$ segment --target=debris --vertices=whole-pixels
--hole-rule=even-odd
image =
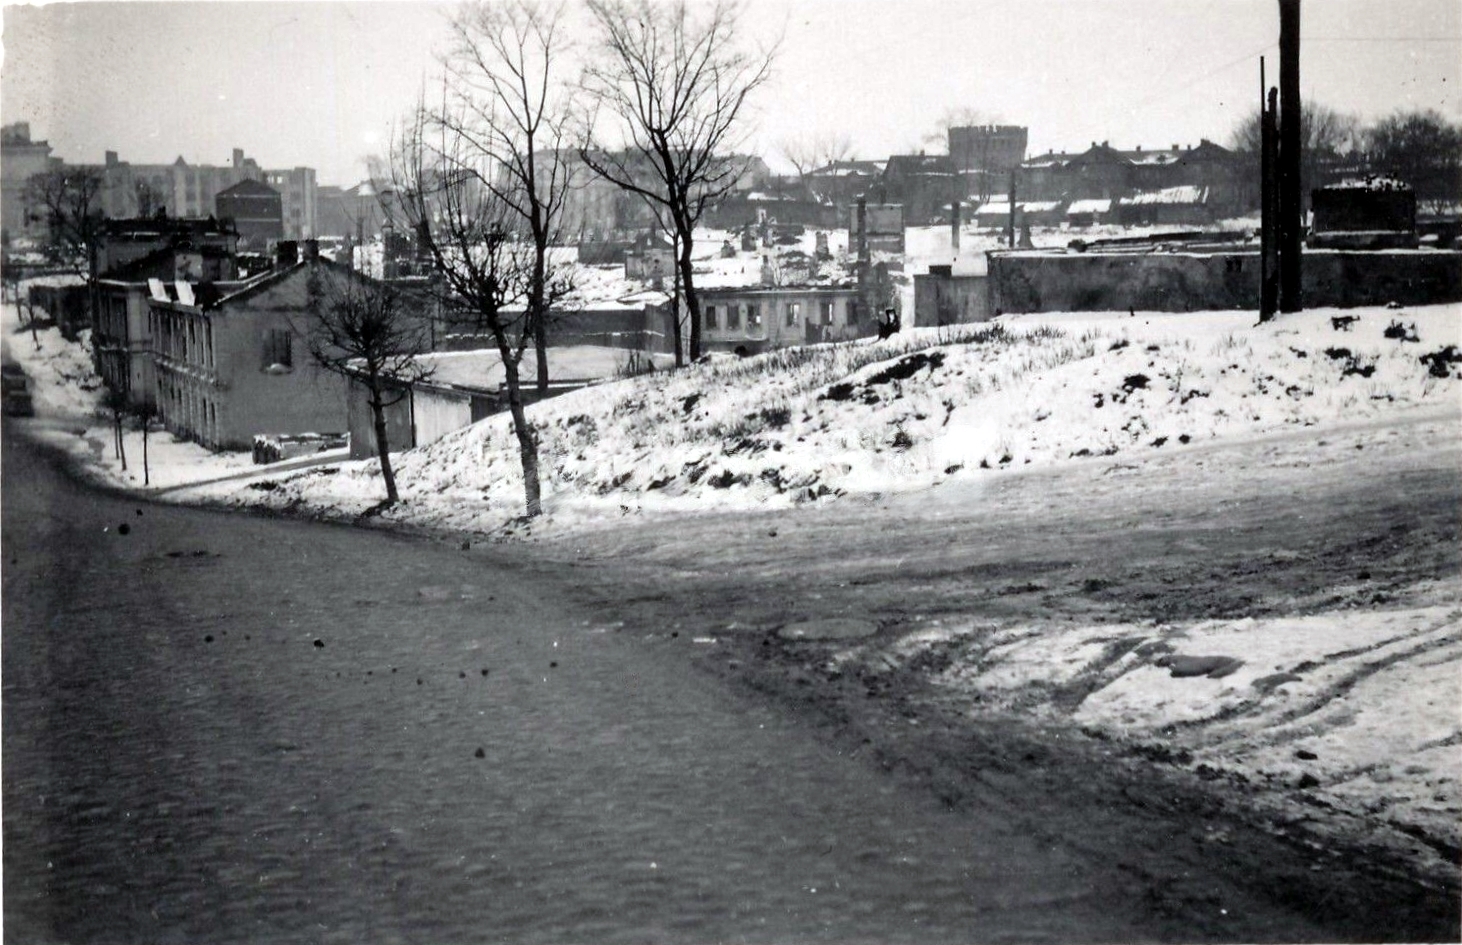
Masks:
[[[1169,669],[1172,677],[1181,678],[1203,676],[1210,678],[1221,678],[1231,674],[1243,665],[1243,661],[1236,658],[1224,656],[1189,656],[1173,654],[1161,656],[1154,661],[1154,665]]]

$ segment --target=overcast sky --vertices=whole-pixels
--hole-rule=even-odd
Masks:
[[[861,158],[919,149],[947,110],[964,107],[1029,127],[1031,151],[1080,149],[1099,139],[1124,148],[1227,139],[1234,124],[1259,99],[1258,56],[1267,54],[1272,84],[1277,79],[1277,2],[1266,0],[752,0],[743,18],[743,34],[753,44],[783,38],[774,81],[759,95],[752,133],[763,154],[797,134],[846,132]],[[236,145],[268,167],[313,166],[321,183],[352,184],[434,69],[449,6],[424,2],[321,2],[104,2],[2,7],[4,60],[0,76],[0,115],[6,123],[24,120],[68,162],[98,162],[109,148],[134,163],[173,161],[225,164]],[[1402,108],[1433,108],[1462,121],[1462,2],[1451,0],[1307,0],[1303,12],[1302,86],[1306,95],[1368,119]]]

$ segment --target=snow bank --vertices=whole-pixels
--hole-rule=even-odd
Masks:
[[[1384,417],[1415,408],[1456,409],[1460,365],[1446,359],[1462,345],[1459,305],[1400,310],[1316,310],[1256,326],[1250,313],[1047,315],[1007,317],[990,324],[908,331],[894,338],[792,349],[595,386],[531,407],[529,413],[539,440],[546,519],[539,527],[567,526],[622,516],[788,507],[846,494],[908,491],[1011,469],[1181,449],[1239,436]],[[422,524],[491,532],[521,514],[522,484],[510,418],[499,415],[397,459],[398,474],[408,506],[396,512]],[[376,463],[349,464],[337,475],[285,479],[266,495],[234,496],[233,501],[291,503],[352,514],[379,499]]]
[[[1443,846],[1462,847],[1462,727],[1456,710],[1462,700],[1462,586],[1434,592],[1435,604],[1390,610],[1358,610],[1271,619],[1220,620],[1184,625],[1021,626],[1007,629],[953,622],[908,636],[890,654],[871,645],[835,656],[839,668],[861,663],[883,672],[911,663],[933,648],[942,648],[951,667],[935,678],[939,686],[982,716],[1003,710],[1061,721],[1203,768],[1223,771],[1286,795],[1301,792],[1308,801],[1395,828],[1390,842],[1404,844],[1412,856],[1438,869],[1454,868],[1433,845],[1416,840],[1418,834],[1441,839]]]

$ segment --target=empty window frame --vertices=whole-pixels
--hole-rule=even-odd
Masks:
[[[287,369],[292,367],[292,333],[286,329],[268,329],[264,332],[262,358],[262,368],[266,370],[276,365]]]

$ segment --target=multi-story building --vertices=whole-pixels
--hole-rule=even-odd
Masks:
[[[263,180],[279,192],[282,202],[284,238],[294,240],[310,239],[319,236],[316,173],[314,169],[306,167],[297,167],[287,170],[265,170]]]
[[[298,240],[316,235],[318,216],[315,170],[304,167],[282,170],[264,169],[241,149],[235,148],[229,164],[224,166],[190,164],[180,156],[170,164],[132,164],[119,159],[117,152],[107,151],[101,170],[104,176],[103,211],[110,218],[146,217],[161,209],[173,216],[204,217],[217,214],[216,196],[244,180],[262,181],[271,185],[281,194],[285,238]]]
[[[702,346],[705,351],[719,351],[747,355],[777,348],[862,337],[876,333],[875,321],[862,304],[864,293],[855,283],[849,282],[829,285],[763,285],[703,289],[698,291],[702,320]]]
[[[894,155],[889,158],[879,185],[874,191],[878,198],[876,202],[902,204],[906,222],[912,226],[947,221],[953,203],[965,197],[962,178],[955,173],[954,165],[948,155],[928,155],[922,153],[913,155]]]
[[[244,180],[218,193],[215,200],[217,219],[231,223],[238,234],[241,245],[255,251],[267,250],[269,246],[285,237],[284,213],[282,195],[270,185],[258,180]]]
[[[964,179],[964,193],[977,195],[984,199],[994,193],[1007,191],[1009,173],[1024,161],[1028,142],[1028,128],[1014,125],[952,126],[947,133],[949,155],[955,171]]]
[[[45,221],[35,217],[27,203],[26,194],[28,183],[33,176],[46,172],[59,163],[59,159],[52,157],[49,142],[31,140],[29,123],[19,122],[0,127],[0,242],[7,245],[15,238],[42,238],[46,231]]]
[[[304,259],[297,259],[298,244],[287,241],[279,243],[276,269],[245,282],[220,285],[206,293],[188,283],[158,284],[148,301],[158,411],[167,430],[213,449],[249,449],[256,434],[342,433],[347,427],[346,383],[343,377],[322,369],[310,355],[308,313],[311,273],[327,266],[339,279],[363,278],[349,269],[319,258],[312,241],[305,242]]]
[[[93,319],[93,357],[98,372],[108,387],[125,395],[132,404],[153,403],[155,392],[148,300],[150,283],[193,282],[203,284],[224,284],[238,277],[235,252],[238,236],[230,229],[210,220],[139,219],[107,222],[99,252],[101,278],[97,282],[97,304]]]
[[[1203,213],[1210,216],[1241,212],[1257,202],[1253,176],[1244,156],[1203,138],[1198,146],[1145,149],[1140,146],[1128,152],[1111,147],[1108,142],[1094,143],[1084,152],[1073,154],[1051,152],[1025,161],[1018,172],[1018,199],[1040,201],[1125,200],[1135,205],[1144,203],[1142,194],[1174,193],[1176,188],[1189,188],[1202,195]],[[1153,197],[1145,203],[1161,202],[1161,198]]]

